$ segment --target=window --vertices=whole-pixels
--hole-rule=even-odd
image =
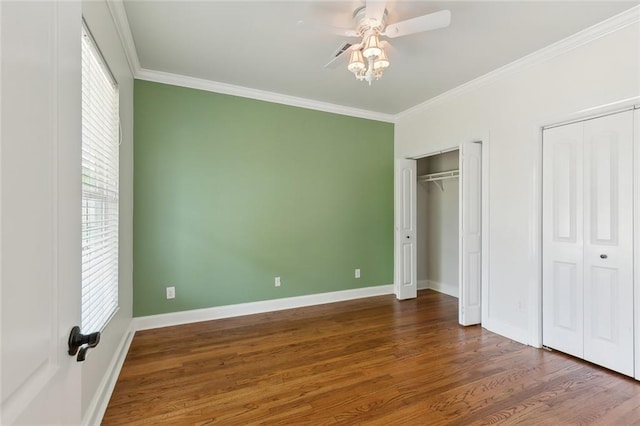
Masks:
[[[119,244],[118,240],[119,218],[119,102],[118,87],[87,28],[83,25],[82,38],[82,306],[81,328],[83,332],[101,331],[118,309],[118,260]]]

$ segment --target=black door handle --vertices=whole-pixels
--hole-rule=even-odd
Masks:
[[[100,341],[100,332],[96,332],[84,335],[80,331],[80,327],[74,326],[71,331],[68,342],[69,350],[68,348],[68,353],[71,357],[77,354],[77,361],[79,362],[84,361],[86,357],[86,353],[88,349],[96,347]]]
[[[608,258],[607,254],[600,254],[600,258],[602,259],[606,259]]]

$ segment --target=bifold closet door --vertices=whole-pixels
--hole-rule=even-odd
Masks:
[[[543,153],[543,341],[545,345],[582,358],[628,375],[633,375],[633,176],[632,113],[630,111],[547,130],[544,132]]]
[[[459,323],[466,326],[481,323],[482,254],[482,143],[470,142],[461,145],[459,155],[460,184],[459,206]]]
[[[400,191],[397,198],[395,214],[396,218],[396,237],[398,252],[398,260],[396,264],[400,266],[396,272],[396,296],[399,300],[417,298],[417,257],[416,236],[417,220],[416,215],[417,209],[416,205],[417,199],[417,179],[416,175],[417,167],[417,160],[405,159],[398,159],[395,164],[396,168],[396,190]]]
[[[585,222],[584,279],[584,359],[628,375],[633,375],[634,362],[633,295],[633,120],[631,111],[584,122],[585,170]]]
[[[543,140],[543,344],[547,346],[578,357],[583,357],[584,332],[583,327],[583,222],[583,123],[578,123],[545,130]]]

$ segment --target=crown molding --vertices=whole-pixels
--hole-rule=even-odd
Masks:
[[[282,104],[361,118],[392,123],[417,112],[429,109],[469,92],[497,81],[526,68],[546,61],[629,26],[640,22],[640,5],[619,14],[497,69],[397,114],[387,114],[271,92],[186,76],[141,68],[124,6],[123,0],[109,0],[107,3],[127,58],[133,76],[138,79],[186,87]]]
[[[131,71],[134,77],[138,79],[214,92],[293,106],[343,115],[385,122],[394,123],[394,115],[323,102],[266,91],[239,86],[181,75],[146,69],[141,67],[124,5],[122,0],[108,0],[107,4],[111,14]]]
[[[557,42],[543,48],[495,70],[434,97],[429,99],[394,116],[395,122],[401,119],[418,112],[427,110],[471,91],[490,84],[524,69],[544,62],[608,35],[640,22],[640,6],[635,6],[630,9]]]
[[[138,74],[141,68],[130,27],[125,8],[124,7],[123,0],[110,0],[106,2],[125,53],[130,70],[134,77]]]
[[[379,121],[394,123],[394,115],[387,114],[329,103],[298,97],[224,83],[181,75],[145,69],[141,69],[136,76],[137,79],[173,85],[230,95],[259,100],[326,112]]]

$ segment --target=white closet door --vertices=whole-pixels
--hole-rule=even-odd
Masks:
[[[460,284],[459,299],[459,324],[464,325],[481,324],[481,290],[482,272],[481,263],[482,243],[481,234],[482,222],[481,218],[482,182],[482,144],[473,142],[461,144],[459,157],[460,185],[459,219],[460,223],[459,260],[459,280]]]
[[[584,221],[585,225],[584,280],[584,359],[628,375],[633,375],[634,354],[633,349],[633,173],[633,126],[632,111],[621,113],[584,122],[585,176]]]
[[[575,356],[583,357],[583,215],[583,123],[569,125],[545,130],[543,146],[543,344]]]
[[[407,299],[417,297],[417,275],[416,232],[417,222],[416,217],[417,181],[415,160],[402,159],[396,161],[396,188],[399,194],[396,206],[396,244],[399,268],[396,272],[396,295],[398,299]]]

